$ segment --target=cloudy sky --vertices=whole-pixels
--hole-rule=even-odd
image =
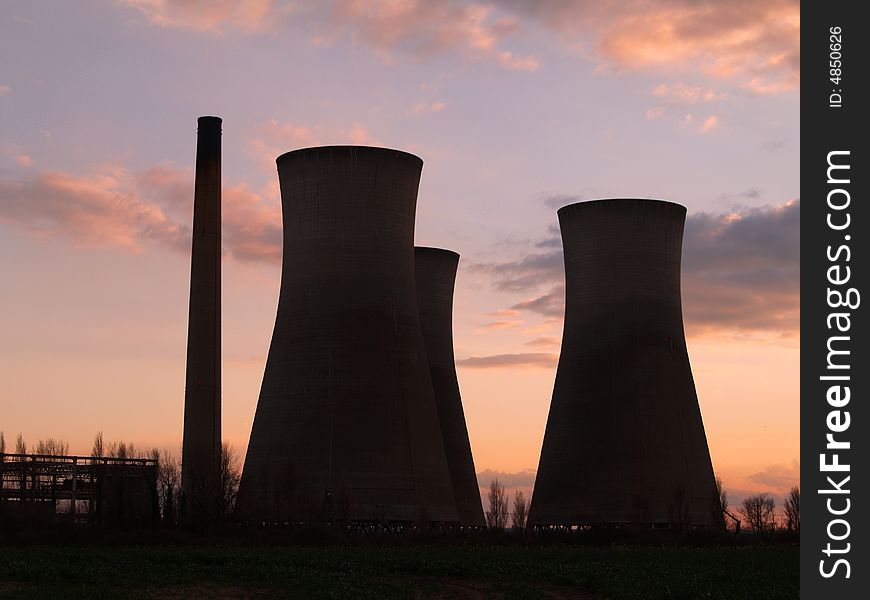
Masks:
[[[578,200],[616,196],[665,198],[688,206],[683,263],[683,298],[690,354],[715,468],[735,496],[757,489],[781,494],[798,479],[799,237],[799,7],[791,0],[490,1],[340,0],[325,2],[154,0],[12,1],[0,6],[0,428],[8,439],[21,432],[31,444],[47,436],[64,437],[74,452],[88,452],[94,434],[177,450],[180,446],[196,117],[208,113],[224,118],[223,436],[243,452],[249,434],[275,314],[279,281],[281,227],[275,156],[290,149],[326,143],[384,145],[413,152],[425,160],[418,205],[416,243],[451,248],[463,255],[456,290],[455,339],[458,370],[476,464],[484,483],[498,473],[513,486],[529,487],[537,465],[559,350],[564,284],[556,208]]]

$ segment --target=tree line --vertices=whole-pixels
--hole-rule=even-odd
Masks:
[[[154,448],[147,449],[137,447],[133,443],[122,441],[106,441],[101,430],[95,436],[89,456],[93,458],[138,459],[150,459],[155,461],[157,466],[157,478],[156,482],[161,520],[168,525],[175,525],[180,521],[183,502],[181,487],[181,461],[171,451]],[[241,466],[238,454],[228,442],[223,442],[221,449],[221,468],[220,473],[219,508],[222,516],[230,515],[234,510],[241,474]],[[39,440],[31,454],[43,456],[60,456],[69,455],[69,443],[60,439],[49,438],[45,440]],[[14,454],[28,454],[28,446],[20,432],[16,440]],[[0,454],[6,454],[6,442],[4,433],[0,430]]]
[[[800,533],[800,487],[793,486],[782,502],[782,516],[777,520],[775,499],[770,493],[761,493],[747,496],[738,507],[737,511],[744,519],[737,518],[729,509],[728,495],[721,478],[716,477],[717,504],[713,508],[715,520],[719,527],[741,533],[741,523],[746,522],[749,532],[759,539],[769,538],[778,528],[789,532]],[[511,528],[518,531],[524,530],[527,522],[529,503],[522,490],[516,490],[511,504],[503,484],[496,477],[490,483],[487,495],[488,509],[486,513],[487,526],[492,529],[505,529],[510,518]],[[681,518],[678,525],[685,524]]]

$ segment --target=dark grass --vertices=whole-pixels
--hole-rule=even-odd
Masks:
[[[794,545],[709,547],[599,547],[556,545],[466,545],[460,546],[411,544],[403,545],[303,546],[46,546],[0,547],[0,598],[173,598],[196,597],[231,598],[584,598],[717,598],[797,598],[799,594],[798,547]]]

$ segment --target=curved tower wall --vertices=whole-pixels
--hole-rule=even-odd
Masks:
[[[288,519],[327,518],[456,521],[457,514],[424,347],[415,291],[413,243],[416,199],[422,164],[418,157],[394,150],[367,147],[337,146],[305,149],[284,154],[277,159],[284,221],[283,267],[277,317],[239,491],[239,510],[253,517]]]
[[[204,115],[198,119],[190,284],[189,314],[184,411],[181,480],[187,503],[186,510],[194,520],[208,519],[217,504],[221,449],[221,170],[221,118]]]
[[[652,200],[615,199],[576,203],[558,210],[563,243],[566,277],[566,309],[561,353],[529,517],[530,525],[560,525],[602,523],[676,523],[712,524],[716,495],[712,466],[686,348],[681,309],[680,276],[681,245],[686,209],[678,204]]]
[[[460,523],[469,526],[484,526],[485,522],[455,366],[453,342],[453,297],[459,254],[448,250],[424,247],[415,247],[415,274],[418,307],[429,367],[454,494]]]

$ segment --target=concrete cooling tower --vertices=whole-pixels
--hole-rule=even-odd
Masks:
[[[454,287],[459,257],[457,253],[448,250],[424,247],[415,247],[415,270],[417,301],[430,372],[458,514],[460,525],[483,527],[485,522],[455,367],[453,343],[453,305]]]
[[[221,118],[205,116],[198,119],[192,244],[188,334],[182,456],[182,487],[186,500],[186,512],[192,520],[206,519],[217,506],[221,448],[221,224]]]
[[[566,278],[566,305],[562,347],[529,517],[531,527],[595,524],[714,524],[717,497],[712,466],[686,348],[681,309],[680,270],[682,237],[686,211],[682,205],[656,200],[616,199],[575,203],[558,210],[563,243]]]
[[[302,520],[320,519],[457,522],[457,513],[428,366],[415,293],[413,245],[416,199],[423,161],[416,156],[395,150],[368,147],[338,146],[302,149],[277,158],[284,223],[283,268],[277,315],[238,497],[239,514],[250,519]]]

